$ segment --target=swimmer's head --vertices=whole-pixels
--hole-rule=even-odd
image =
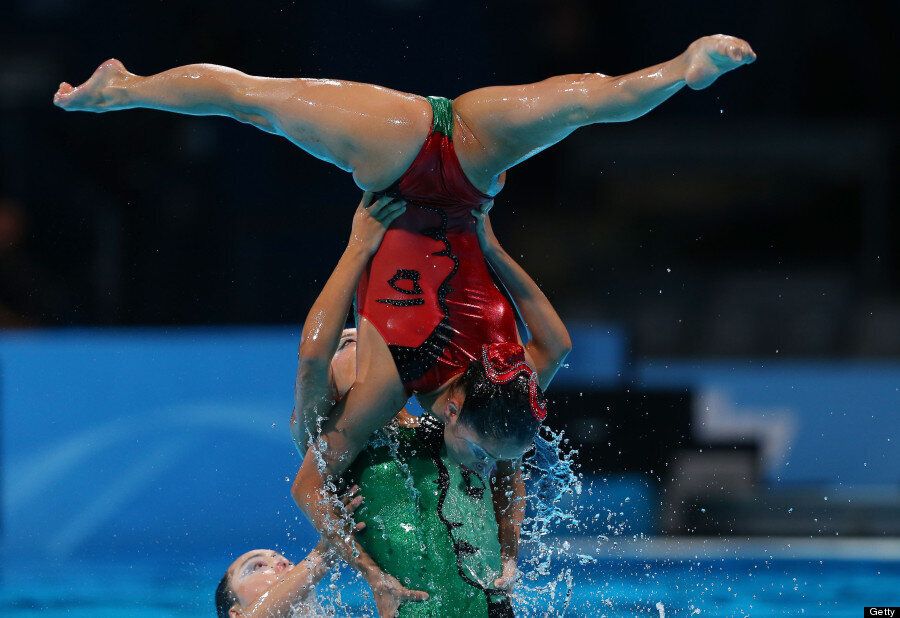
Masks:
[[[294,564],[289,561],[282,555],[272,550],[259,549],[248,552],[237,558],[229,567],[217,587],[215,594],[216,611],[219,618],[237,618],[264,594],[288,572],[294,568]]]
[[[489,471],[498,460],[512,460],[520,458],[531,446],[541,424],[540,415],[534,408],[544,408],[547,402],[528,371],[521,371],[512,378],[500,383],[489,375],[489,369],[480,359],[472,362],[450,391],[445,406],[445,441],[450,457],[459,463],[482,473]]]
[[[356,372],[357,328],[349,328],[343,330],[337,349],[331,361],[332,373],[335,391],[339,397],[343,397],[349,390],[356,378]]]

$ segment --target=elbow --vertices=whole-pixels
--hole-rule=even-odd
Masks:
[[[548,355],[552,363],[557,366],[562,364],[572,350],[573,346],[571,338],[567,330],[562,333],[562,334],[557,340]]]
[[[306,433],[304,424],[299,417],[295,408],[290,419],[290,432],[295,445],[301,457],[305,457],[307,449],[309,438]]]
[[[305,487],[306,483],[304,481],[304,470],[302,465],[292,484],[290,491],[292,497],[297,505],[304,513],[308,513],[311,499],[309,492]]]
[[[297,383],[298,388],[302,390],[304,385],[309,383],[310,381],[319,379],[323,374],[327,374],[331,361],[331,357],[317,352],[309,353],[303,349],[302,344],[298,360]]]
[[[330,363],[334,350],[322,345],[321,341],[311,337],[304,335],[298,347],[298,360],[301,367],[304,365],[320,365]]]

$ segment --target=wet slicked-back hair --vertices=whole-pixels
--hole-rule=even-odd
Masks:
[[[529,378],[524,372],[505,384],[496,384],[489,379],[481,361],[475,359],[469,366],[457,383],[457,388],[464,389],[465,399],[459,414],[459,421],[464,423],[479,435],[490,439],[529,442],[533,440],[539,429],[541,424],[533,415],[529,395]],[[538,388],[538,397],[541,402],[545,401],[543,393]]]
[[[229,612],[232,607],[240,602],[230,585],[230,578],[227,570],[219,583],[215,592],[215,605],[218,618],[229,618]]]

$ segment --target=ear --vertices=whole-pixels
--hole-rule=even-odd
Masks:
[[[450,396],[447,401],[445,408],[448,422],[450,421],[454,422],[458,419],[462,404],[461,400],[455,396]]]

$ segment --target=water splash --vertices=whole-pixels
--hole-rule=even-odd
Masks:
[[[571,447],[563,432],[544,428],[543,434],[536,437],[535,446],[522,463],[527,492],[527,510],[521,533],[519,567],[521,575],[516,587],[515,597],[518,615],[563,616],[571,604],[574,587],[574,575],[567,562],[593,559],[591,557],[575,553],[569,542],[558,538],[560,531],[571,535],[582,526],[578,515],[577,498],[582,492],[582,480],[576,469],[575,457],[578,451]]]

